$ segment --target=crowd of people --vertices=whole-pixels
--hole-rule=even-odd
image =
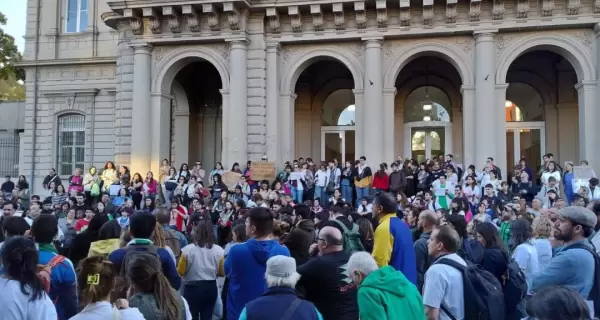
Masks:
[[[153,172],[131,174],[128,167],[108,162],[101,171],[92,166],[85,174],[78,167],[65,182],[52,169],[43,182],[43,194],[31,195],[26,177],[20,176],[16,184],[9,179],[0,186],[1,221],[0,250],[0,305],[8,307],[0,319],[166,319],[326,319],[469,319],[591,319],[600,312],[600,222],[600,190],[596,177],[583,184],[573,178],[573,162],[560,167],[548,153],[542,166],[534,171],[523,158],[505,180],[491,157],[480,171],[472,165],[463,170],[449,154],[421,163],[401,157],[372,171],[365,157],[343,164],[334,159],[320,164],[301,158],[285,164],[273,180],[254,181],[250,161],[243,170],[237,162],[228,171],[240,173],[240,180],[227,186],[222,176],[227,172],[219,162],[209,173],[197,161],[192,168],[182,163],[178,170],[165,159],[156,179]]]

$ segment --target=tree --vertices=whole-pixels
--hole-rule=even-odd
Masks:
[[[16,45],[14,37],[5,33],[2,27],[6,25],[7,19],[5,15],[0,12],[0,101],[4,100],[21,100],[25,98],[24,89],[21,81],[24,80],[25,76],[24,70],[15,66],[15,63],[22,59],[22,55],[20,54]]]

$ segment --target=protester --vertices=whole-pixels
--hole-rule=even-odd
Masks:
[[[357,252],[350,257],[347,267],[353,281],[358,287],[357,299],[359,310],[359,318],[362,320],[381,320],[385,319],[392,320],[396,319],[415,320],[425,320],[425,315],[423,311],[423,303],[420,295],[416,287],[400,272],[396,271],[393,267],[389,266],[379,268],[371,255],[365,252]]]
[[[526,310],[529,317],[528,319],[561,320],[590,320],[590,310],[587,304],[582,297],[575,292],[563,286],[551,286],[540,291],[528,301]]]
[[[315,241],[315,233],[314,214],[305,204],[300,204],[294,207],[293,212],[296,217],[295,227],[291,231],[283,240],[283,244],[289,249],[291,255],[295,260],[297,265],[300,266],[308,261],[309,255],[308,256],[310,245]]]
[[[431,264],[431,259],[428,253],[427,244],[432,231],[437,227],[438,223],[437,213],[430,210],[425,210],[420,213],[418,220],[418,227],[422,232],[419,238],[414,243],[414,247],[417,270],[417,288],[422,292],[425,273]]]

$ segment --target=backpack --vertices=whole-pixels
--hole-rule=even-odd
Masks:
[[[45,292],[48,293],[50,292],[51,284],[51,273],[54,267],[58,265],[63,264],[65,260],[65,257],[61,255],[55,255],[48,263],[44,265],[38,264],[37,267],[37,275],[41,280],[43,284]],[[52,301],[56,304],[57,301]]]
[[[506,314],[511,314],[516,310],[518,305],[525,297],[528,291],[528,287],[524,273],[516,262],[510,257],[506,256],[508,263],[506,272],[502,276],[502,282],[506,312]]]
[[[600,315],[600,258],[596,252],[591,248],[581,243],[577,243],[567,247],[566,250],[575,249],[583,249],[589,252],[593,256],[594,260],[594,279],[593,286],[588,296],[587,300],[593,301],[594,310],[594,315],[596,316]]]
[[[121,264],[120,272],[120,276],[125,279],[126,277],[128,264],[136,255],[146,253],[151,254],[156,256],[159,261],[162,261],[158,254],[157,247],[153,244],[146,244],[144,245],[128,245],[124,248],[125,252]]]
[[[176,258],[180,258],[179,257],[181,253],[181,243],[178,236],[176,231],[168,229],[165,229],[165,242],[168,247],[172,250]]]
[[[460,271],[463,279],[464,313],[464,320],[505,320],[505,312],[504,297],[501,284],[493,274],[471,263],[467,262],[467,267],[455,261],[446,258],[442,258],[435,262],[437,264],[442,264],[450,266]],[[450,313],[444,305],[439,306],[452,320],[456,320],[456,317]]]
[[[333,220],[343,229],[343,249],[350,254],[356,252],[361,251],[365,251],[361,241],[358,225],[354,223],[351,230],[347,228],[343,222],[338,220]]]

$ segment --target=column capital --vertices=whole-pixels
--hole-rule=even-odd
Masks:
[[[232,38],[224,40],[230,45],[231,49],[247,49],[247,44],[248,46],[249,40],[245,37],[239,37],[235,38]]]
[[[476,43],[479,42],[493,42],[495,36],[498,32],[498,30],[481,30],[483,31],[478,31],[474,32],[474,36]]]
[[[150,43],[144,42],[133,42],[129,44],[130,47],[134,49],[134,53],[145,53],[150,54],[151,50],[152,52],[153,47]]]
[[[356,96],[357,95],[362,95],[364,94],[364,90],[360,89],[354,89],[352,90],[354,95]]]
[[[371,36],[369,37],[364,37],[360,39],[363,41],[364,41],[367,48],[381,48],[384,38],[381,36]]]
[[[219,91],[223,97],[224,96],[229,95],[229,89],[219,89]]]
[[[152,97],[158,97],[166,99],[171,99],[173,98],[172,95],[166,92],[151,92],[150,95]]]
[[[474,94],[475,92],[475,86],[473,85],[462,85],[460,88],[461,95],[462,94]]]
[[[495,89],[498,90],[506,90],[508,88],[509,84],[505,83],[499,83],[495,85]]]
[[[282,93],[281,96],[281,97],[288,98],[292,100],[295,100],[297,98],[297,94],[290,92],[286,93]]]
[[[383,91],[383,95],[394,95],[394,97],[397,93],[397,89],[395,88],[385,88],[381,91]]]
[[[582,90],[590,89],[591,90],[595,90],[597,85],[597,81],[591,80],[582,80],[575,85],[575,89],[579,91]]]
[[[268,41],[267,43],[266,41],[266,46],[267,52],[273,53],[277,53],[281,47],[281,46],[280,42],[276,41]]]

